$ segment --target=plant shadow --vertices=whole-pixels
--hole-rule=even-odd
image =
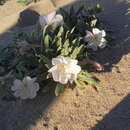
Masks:
[[[130,94],[128,94],[125,98],[112,109],[108,114],[104,116],[103,120],[99,121],[98,124],[97,124],[90,130],[130,130],[130,123],[129,125],[130,119],[130,110],[129,112],[130,108]]]
[[[130,6],[130,1],[122,0],[114,0],[116,1],[111,0],[107,1],[108,0],[97,0],[97,4],[98,2],[104,9],[104,10],[100,15],[101,18],[106,27],[112,31],[110,32],[109,33],[111,37],[112,35],[113,39],[111,42],[108,42],[108,46],[105,49],[101,50],[97,53],[92,56],[92,59],[95,60],[104,65],[105,69],[104,72],[110,72],[112,71],[112,67],[117,65],[116,64],[121,60],[121,58],[126,55],[130,52],[130,10],[129,12]],[[96,0],[92,0],[95,1],[96,3]]]
[[[0,101],[0,130],[25,130],[36,125],[37,121],[38,120],[40,119],[45,122],[48,122],[49,118],[47,114],[47,110],[52,104],[53,106],[53,102],[55,99],[54,92],[49,94],[44,94],[38,95],[35,99],[31,100],[21,101],[11,101],[7,102],[3,101]],[[45,128],[43,123],[43,129]]]
[[[6,1],[4,0],[0,0],[0,6],[4,4]]]
[[[120,1],[116,0],[113,3],[113,0],[94,0],[89,4],[95,5],[92,3],[100,3],[104,8],[104,12],[99,16],[103,18],[105,23],[114,31],[112,35],[117,38],[109,44],[111,45],[105,49],[94,56],[91,58],[101,63],[106,66],[105,72],[111,71],[113,64],[117,64],[121,59],[122,57],[130,52],[130,46],[129,41],[130,43],[130,37],[128,33],[130,28],[130,13],[128,13],[128,9],[130,8],[130,3],[128,3],[124,0]],[[47,119],[51,117],[47,117],[46,112],[47,114],[47,109],[53,104],[56,98],[52,93],[45,95],[40,95],[35,98],[37,99],[20,102],[18,101],[14,102],[14,101],[9,102],[1,101],[0,99],[0,130],[25,130],[36,124],[37,120],[40,119],[45,120],[49,120]],[[0,40],[1,44],[9,44],[10,42],[13,38],[14,34],[23,30],[23,28],[31,24],[32,25],[36,23],[38,19],[39,15],[38,13],[31,11],[26,11],[21,13],[21,16],[18,23],[15,25],[9,28],[7,31],[0,35]],[[113,119],[111,119],[111,115],[116,115],[116,111],[121,112],[122,115],[123,113],[125,108],[129,108],[129,103],[128,101],[130,98],[129,94],[128,97],[113,110],[109,115],[110,116],[106,116],[104,120],[99,123],[102,124],[102,122],[106,122],[114,121],[114,117]],[[79,6],[79,2],[81,5],[83,1],[86,5],[86,0],[82,0],[75,3],[74,2],[75,6]],[[115,121],[115,126],[110,130],[114,129],[117,124],[118,126],[118,121]],[[98,124],[97,126],[91,130],[98,129]],[[105,126],[101,126],[102,129]],[[30,19],[34,19],[32,20],[30,22]],[[45,129],[43,125],[43,130]],[[128,116],[125,117],[128,118]],[[120,108],[121,105],[121,110]],[[122,126],[124,125],[123,123]]]

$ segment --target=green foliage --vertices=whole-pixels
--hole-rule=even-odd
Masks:
[[[17,2],[23,5],[29,5],[30,3],[40,1],[38,0],[17,0]]]
[[[55,95],[57,96],[61,95],[59,94],[62,93],[66,87],[67,86],[57,83],[55,90]]]
[[[0,0],[0,5],[3,5],[6,1],[7,0]]]
[[[43,55],[39,55],[38,58],[39,56],[39,63],[41,64],[48,69],[51,67],[51,60],[47,58],[47,57]]]
[[[86,71],[81,71],[78,76],[78,78],[79,80],[87,83],[93,85],[97,83],[97,81]]]
[[[99,82],[97,80],[92,77],[92,75],[91,75],[86,71],[82,70],[78,75],[78,78],[75,82],[77,87],[84,88],[87,84],[94,85],[95,85]]]
[[[31,3],[32,2],[34,1],[32,0],[17,0],[17,2],[23,5],[27,5]]]
[[[59,55],[68,57],[77,58],[82,51],[83,53],[83,49],[84,49],[86,45],[81,43],[82,39],[81,37],[77,37],[74,32],[75,28],[75,27],[70,30],[68,30],[65,26],[61,26],[59,27],[52,33],[48,33],[44,34],[43,40],[41,40],[42,47],[41,49],[45,51],[42,51],[42,55],[46,56],[48,59],[52,59],[52,58],[57,56]],[[40,52],[35,52],[38,53]]]
[[[100,24],[100,20],[97,16],[97,14],[101,12],[102,10],[99,4],[98,4],[93,8],[88,8],[84,6],[82,6],[78,9],[74,9],[73,5],[71,8],[70,6],[70,10],[68,10],[60,9],[61,12],[64,17],[64,20],[67,27],[72,28],[75,26],[76,26],[75,32],[78,34],[80,33],[81,34],[85,34],[85,31],[90,29],[92,27],[98,26]]]
[[[75,47],[74,50],[73,50],[71,55],[70,56],[72,59],[76,59],[79,54],[82,54],[80,53],[84,46],[85,45],[80,45],[79,47]]]
[[[92,20],[91,23],[90,22],[91,27],[96,26],[97,20],[96,18]]]
[[[64,24],[62,25],[58,25],[54,24],[45,26],[44,27],[40,26],[37,26],[35,31],[30,33],[22,33],[18,34],[15,40],[16,43],[12,46],[9,46],[4,48],[0,48],[0,74],[1,74],[7,71],[6,70],[10,71],[11,69],[12,73],[11,74],[13,78],[24,79],[22,78],[26,76],[37,77],[40,84],[44,84],[45,88],[49,88],[47,87],[50,86],[50,82],[55,84],[52,85],[56,85],[55,91],[55,95],[57,96],[68,86],[57,83],[52,80],[52,75],[48,75],[48,71],[52,66],[51,59],[60,56],[69,57],[73,59],[81,60],[84,58],[88,57],[87,46],[84,42],[83,37],[85,34],[86,29],[87,30],[91,30],[93,26],[94,27],[99,26],[97,25],[101,22],[100,21],[96,15],[98,13],[102,10],[98,4],[94,9],[89,9],[82,6],[77,10],[76,11],[73,7],[68,11],[66,11],[62,9],[60,10],[62,13],[64,17]],[[74,84],[75,84],[80,87],[86,86],[86,83],[90,84],[94,84],[98,82],[86,71],[82,70],[78,75],[77,81],[75,81],[71,83],[70,82],[66,85],[70,86]],[[24,49],[25,49],[25,50],[27,54],[23,55],[20,54],[20,49],[25,46],[19,46],[17,43],[22,41],[26,41],[27,45]],[[19,0],[20,3],[28,4],[32,2],[34,0]],[[83,69],[86,64],[83,64]],[[26,47],[30,48],[26,50],[26,48]]]
[[[30,33],[28,33],[22,32],[16,35],[15,40],[18,41],[16,40],[20,41],[18,40],[22,41],[26,41],[30,44],[40,44],[42,36],[43,36],[43,30],[41,26],[39,25],[37,25],[34,31]]]
[[[9,71],[9,70],[15,66],[15,63],[16,65],[18,61],[14,60],[15,57],[17,57],[17,52],[18,54],[17,50],[17,46],[14,44],[10,44],[12,45],[8,45],[4,47],[1,46],[0,51],[0,73],[5,73]]]

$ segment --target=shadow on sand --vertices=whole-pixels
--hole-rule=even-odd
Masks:
[[[101,63],[103,64],[110,63],[108,64],[110,65],[106,66],[106,71],[111,71],[113,64],[117,64],[123,56],[129,53],[130,51],[130,37],[128,33],[130,28],[130,13],[128,13],[128,9],[130,8],[130,3],[128,3],[124,0],[120,1],[116,0],[96,0],[89,3],[97,2],[104,6],[104,11],[101,15],[101,16],[108,25],[114,31],[112,34],[116,39],[116,40],[112,42],[112,46],[108,47],[103,51],[99,52],[93,59],[95,59]],[[8,102],[0,101],[0,130],[25,130],[36,124],[37,120],[40,119],[46,120],[51,117],[46,117],[46,113],[48,108],[54,103],[55,97],[53,94],[46,94],[48,95],[43,95],[37,96],[37,98],[31,101],[32,100],[21,102]],[[103,121],[99,122],[92,130],[122,130],[127,127],[130,120],[129,115],[130,117],[130,113],[129,111],[125,111],[126,109],[130,109],[130,95],[129,95],[107,115],[104,117]],[[0,36],[0,39],[2,43],[6,42],[9,43],[12,37],[12,35],[9,30],[12,30],[18,32],[22,29],[17,26],[19,26],[32,25],[36,23],[38,19],[39,14],[35,12],[31,11],[26,11],[21,13],[21,17],[18,24],[13,27],[12,27]],[[122,120],[122,124],[118,124],[118,120]],[[109,126],[111,122],[114,122],[110,129]],[[129,130],[130,130],[130,126],[129,128],[124,130]],[[30,19],[34,19],[32,20],[30,22]],[[1,40],[1,39],[5,39],[6,40]],[[43,130],[45,129],[43,126]]]
[[[105,67],[105,72],[110,72],[112,69],[113,65],[115,65],[121,60],[122,56],[123,56],[127,55],[130,51],[130,10],[129,12],[130,6],[130,1],[128,4],[128,1],[122,0],[118,1],[120,0],[98,0],[100,4],[101,4],[104,9],[103,13],[101,13],[101,17],[108,28],[109,29],[113,31],[110,35],[114,37],[116,39],[109,43],[108,42],[108,47],[98,53],[93,57],[92,57],[93,59],[98,61],[98,62],[103,64],[106,68]]]
[[[105,116],[103,120],[99,121],[98,124],[94,126],[91,130],[130,130],[130,110],[129,112],[130,108],[130,94],[128,95],[117,105]]]

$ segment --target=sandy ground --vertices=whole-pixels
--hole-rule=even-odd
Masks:
[[[95,74],[101,81],[97,86],[98,91],[96,91],[89,86],[85,89],[66,90],[60,97],[56,97],[52,94],[42,95],[37,96],[37,98],[33,100],[29,100],[21,102],[19,101],[11,101],[7,102],[2,100],[4,94],[1,90],[0,95],[0,130],[130,130],[130,53],[129,55],[130,49],[130,0],[97,0],[89,2],[92,6],[95,1],[102,4],[104,8],[104,11],[101,16],[108,26],[114,31],[112,34],[117,39],[110,43],[110,47],[108,47],[103,51],[93,58],[105,65],[105,72],[97,74]],[[8,13],[8,9],[3,8],[12,8],[13,12],[15,9],[22,8],[18,5],[17,7],[13,0],[11,0],[4,5],[0,7],[0,16],[4,18],[4,14]],[[11,37],[8,33],[1,35],[0,43],[10,43]],[[13,30],[17,31],[22,30],[19,28]],[[5,11],[1,13],[1,10],[6,10]]]

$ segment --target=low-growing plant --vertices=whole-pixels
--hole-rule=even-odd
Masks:
[[[76,11],[72,7],[68,13],[62,9],[61,14],[56,14],[56,12],[49,14],[40,16],[39,21],[40,24],[37,26],[35,31],[31,33],[22,33],[18,34],[15,40],[15,44],[7,47],[0,50],[0,75],[8,75],[3,78],[11,77],[12,84],[11,89],[14,93],[14,96],[23,99],[31,98],[30,99],[34,98],[39,90],[43,92],[52,88],[55,88],[55,95],[58,96],[66,88],[80,87],[84,87],[88,84],[95,85],[98,81],[94,78],[90,74],[88,69],[90,65],[96,68],[95,70],[101,71],[103,68],[99,63],[90,60],[88,54],[88,49],[94,50],[95,51],[99,48],[103,48],[106,46],[106,42],[105,38],[106,34],[104,30],[101,30],[97,28],[100,24],[100,21],[96,14],[100,10],[100,6],[98,5],[93,9],[87,9],[83,7]],[[2,85],[4,83],[0,80]],[[10,49],[10,51],[7,50]]]

